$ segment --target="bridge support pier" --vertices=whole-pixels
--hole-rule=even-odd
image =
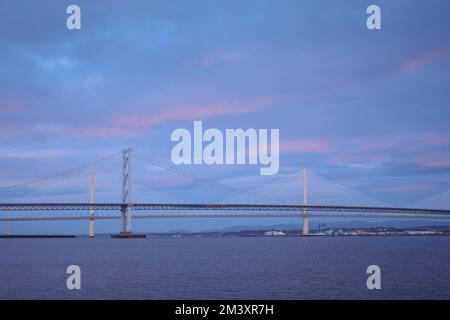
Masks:
[[[131,206],[129,205],[124,205],[122,209],[121,210],[121,225],[122,223],[121,229],[121,233],[126,234],[130,234],[132,233],[131,228]]]
[[[94,224],[95,219],[92,216],[89,221],[89,238],[93,238],[95,237]]]
[[[303,217],[303,228],[302,235],[304,236],[308,236],[309,234],[309,230],[308,217],[309,216],[305,215]]]
[[[303,236],[307,236],[309,235],[309,231],[308,216],[307,209],[303,209],[303,227],[302,234]],[[303,205],[306,206],[307,204],[307,173],[306,168],[304,168],[303,173]]]

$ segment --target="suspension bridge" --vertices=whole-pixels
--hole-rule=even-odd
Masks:
[[[301,204],[283,203],[210,203],[145,202],[133,202],[131,197],[132,191],[132,160],[134,156],[148,162],[157,167],[188,179],[193,180],[211,187],[216,187],[254,199],[264,200],[270,202],[270,195],[262,195],[254,192],[236,188],[232,186],[186,172],[175,166],[170,165],[148,156],[135,152],[131,149],[121,150],[122,159],[121,190],[121,202],[101,202],[95,201],[95,188],[96,164],[119,154],[117,153],[86,166],[67,171],[61,174],[69,174],[81,169],[90,168],[90,186],[88,202],[68,202],[64,201],[52,202],[35,202],[17,201],[0,203],[0,222],[29,221],[45,221],[84,220],[89,221],[89,236],[94,237],[94,220],[121,219],[121,230],[117,236],[126,238],[135,236],[132,231],[131,224],[132,219],[170,219],[217,218],[298,218],[303,220],[302,234],[306,236],[309,232],[308,218],[387,218],[430,219],[450,219],[450,210],[442,209],[413,208],[382,206],[318,205],[308,204],[308,176],[306,168],[303,172],[303,200]],[[6,193],[31,184],[50,180],[61,175],[44,178],[12,186],[0,188],[0,193]]]

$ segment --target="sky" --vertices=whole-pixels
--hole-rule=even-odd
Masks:
[[[99,1],[0,1],[0,201],[7,202],[33,199],[87,201],[89,194],[89,168],[63,178],[28,184],[24,183],[52,175],[96,161],[129,147],[144,156],[134,161],[135,201],[168,201],[205,202],[243,200],[218,188],[203,185],[157,167],[142,159],[145,155],[171,165],[171,133],[178,128],[192,129],[194,120],[202,120],[205,128],[280,129],[280,169],[277,175],[261,177],[256,165],[180,165],[179,169],[240,189],[294,202],[301,202],[301,171],[305,166],[311,174],[310,201],[320,204],[381,204],[399,206],[415,205],[449,208],[450,184],[450,19],[450,2],[442,0],[420,1],[234,1]],[[120,154],[97,165],[97,199],[120,202]],[[144,230],[199,228],[198,222],[139,222]],[[75,3],[81,7],[81,30],[67,30],[66,7]],[[381,30],[368,30],[366,9],[372,3],[381,7]],[[231,219],[227,222],[205,221],[202,228],[248,223]],[[117,227],[117,222],[104,222],[104,231]],[[68,228],[66,224],[52,223],[50,230]],[[78,223],[76,228],[87,229]]]

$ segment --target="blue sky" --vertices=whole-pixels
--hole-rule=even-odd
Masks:
[[[450,89],[450,2],[442,1],[187,1],[94,1],[1,1],[0,9],[0,188],[51,175],[98,159],[128,147],[170,164],[170,133],[177,128],[192,128],[193,120],[202,120],[206,128],[280,128],[280,170],[278,176],[261,178],[258,166],[182,166],[183,170],[201,175],[236,187],[270,193],[286,188],[292,201],[302,191],[286,187],[286,181],[300,180],[300,169],[306,166],[313,174],[349,191],[344,200],[359,203],[369,199],[390,205],[409,205],[436,195],[436,206],[446,206],[450,184]],[[195,185],[183,178],[158,170],[136,160],[135,175],[141,184],[150,188],[136,192],[136,198],[143,201],[174,199],[196,202],[225,200],[231,197],[210,188]],[[37,194],[45,198],[52,193],[71,191],[75,200],[84,201],[88,193],[88,170],[81,177],[68,179]],[[366,9],[369,4],[380,5],[382,13],[382,30],[370,31],[366,28]],[[79,4],[82,12],[82,30],[66,30],[66,7],[71,4]],[[112,177],[97,188],[105,199],[114,200],[119,191],[106,188],[117,181]],[[98,174],[120,174],[120,160],[106,165]],[[318,203],[328,201],[330,195],[318,188],[310,193],[316,192]],[[15,190],[14,197],[41,188],[43,184]],[[11,193],[2,193],[2,201],[11,200]]]

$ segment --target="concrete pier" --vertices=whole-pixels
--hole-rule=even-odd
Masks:
[[[111,238],[119,238],[123,239],[134,238],[146,238],[146,234],[142,234],[129,232],[120,232],[119,234],[115,234],[111,235]]]

